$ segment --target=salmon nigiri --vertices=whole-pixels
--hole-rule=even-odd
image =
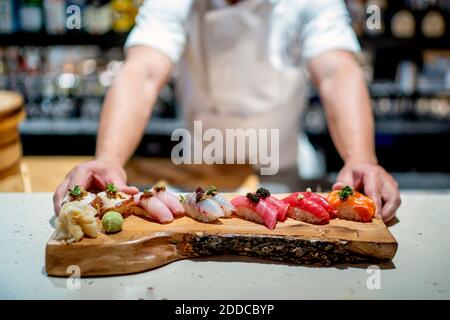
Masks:
[[[330,192],[327,199],[331,205],[338,210],[337,215],[338,218],[343,219],[356,221],[363,222],[370,222],[375,214],[376,207],[373,201],[368,197],[360,193],[348,186],[347,186],[342,189]]]
[[[293,219],[309,223],[316,224],[325,224],[329,223],[330,216],[326,209],[319,204],[305,197],[303,194],[296,192],[287,197],[282,200],[289,205],[288,214]]]
[[[236,208],[236,214],[248,220],[254,221],[258,223],[263,224],[271,230],[275,228],[277,221],[278,212],[275,207],[259,197],[257,194],[247,193],[247,196],[238,196],[231,200],[231,202]]]
[[[146,190],[145,191],[134,196],[134,201],[139,203],[139,206],[145,210],[145,216],[151,218],[151,219],[160,223],[165,223],[172,222],[174,218],[172,213],[169,208],[150,191]]]
[[[282,222],[286,220],[287,218],[287,214],[289,205],[271,195],[269,190],[264,188],[259,188],[256,192],[257,195],[277,209],[278,214],[277,215],[277,220]]]
[[[177,196],[171,192],[167,190],[165,186],[154,186],[152,191],[154,195],[166,205],[175,216],[177,216],[182,215],[185,211]]]

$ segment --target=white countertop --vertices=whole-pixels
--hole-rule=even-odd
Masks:
[[[402,192],[403,203],[398,213],[400,222],[390,228],[399,243],[398,251],[392,263],[381,265],[380,278],[381,289],[369,290],[366,283],[371,274],[367,273],[366,265],[357,265],[330,267],[318,267],[289,265],[242,257],[226,257],[178,261],[154,270],[133,275],[81,279],[81,289],[68,289],[65,278],[48,277],[45,272],[44,261],[45,245],[53,230],[51,193],[17,194],[0,193],[2,223],[0,225],[0,299],[450,299],[450,192]]]

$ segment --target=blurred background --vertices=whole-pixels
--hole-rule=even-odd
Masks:
[[[0,0],[0,90],[11,90],[21,94],[23,101],[0,94],[0,123],[8,121],[18,125],[18,134],[13,132],[14,125],[0,127],[0,170],[0,191],[52,191],[72,166],[93,156],[99,114],[105,93],[120,69],[123,58],[122,48],[142,1],[136,0],[89,1],[84,0]],[[450,116],[450,0],[420,1],[377,1],[347,0],[347,5],[352,18],[352,23],[364,50],[358,57],[363,68],[370,91],[376,123],[376,144],[379,161],[388,171],[392,171],[403,189],[450,189]],[[170,153],[174,142],[169,141],[172,130],[184,126],[173,89],[177,80],[175,75],[162,91],[150,122],[135,157],[127,166],[130,183],[142,186],[163,179],[172,184],[187,188],[199,183],[214,183],[229,189],[256,182],[253,170],[245,166],[203,166],[175,167],[170,160]],[[328,188],[343,164],[329,136],[321,103],[316,91],[312,87],[309,96],[309,106],[302,119],[306,134],[300,137],[299,174],[281,173],[268,182],[283,191],[290,180],[290,188],[302,188],[306,186]],[[81,30],[69,30],[66,24],[66,9],[73,4],[79,5],[83,19]],[[374,4],[381,8],[382,28],[372,31],[366,27],[367,7]],[[19,109],[23,105],[27,116],[22,120]]]

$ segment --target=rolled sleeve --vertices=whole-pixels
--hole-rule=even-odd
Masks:
[[[136,25],[130,33],[125,44],[125,50],[131,47],[141,45],[157,49],[168,56],[172,62],[177,63],[180,59],[184,51],[186,40],[185,22],[190,11],[192,0],[146,0],[140,9],[136,21]]]
[[[303,27],[301,33],[302,51],[302,55],[304,59],[308,60],[328,50],[339,49],[347,50],[353,52],[360,52],[361,48],[354,32],[351,26],[350,18],[344,2],[339,0],[317,0],[313,1],[309,1],[303,13]]]

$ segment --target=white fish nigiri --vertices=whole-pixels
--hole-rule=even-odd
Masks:
[[[205,197],[204,192],[197,189],[196,193],[188,194],[183,198],[182,202],[187,214],[194,219],[204,222],[211,222],[215,221],[219,218],[226,216],[218,203],[209,197]]]
[[[134,196],[134,202],[139,201],[139,205],[148,213],[144,216],[151,218],[151,219],[160,223],[165,223],[172,222],[174,218],[172,213],[169,208],[150,191],[145,191],[142,193],[140,193]]]
[[[121,212],[122,210],[126,209],[126,205],[130,204],[131,199],[131,195],[129,195],[119,191],[117,187],[111,183],[106,185],[106,190],[97,194],[97,196],[101,201],[101,206],[102,204],[101,210],[102,214],[110,210],[117,210]]]
[[[62,205],[69,202],[76,203],[76,204],[81,206],[86,204],[90,204],[96,199],[97,195],[93,193],[89,192],[88,192],[82,187],[78,185],[74,185],[71,190],[69,189],[67,194],[64,198],[62,202]]]
[[[181,215],[185,213],[185,210],[183,206],[180,202],[178,197],[174,194],[171,192],[167,190],[165,186],[155,186],[152,191],[154,195],[166,205],[175,216],[177,216]]]
[[[210,186],[205,190],[205,194],[211,196],[213,200],[217,202],[219,204],[227,218],[231,216],[233,212],[236,212],[236,209],[234,205],[220,194],[218,192],[217,188],[214,186]]]

